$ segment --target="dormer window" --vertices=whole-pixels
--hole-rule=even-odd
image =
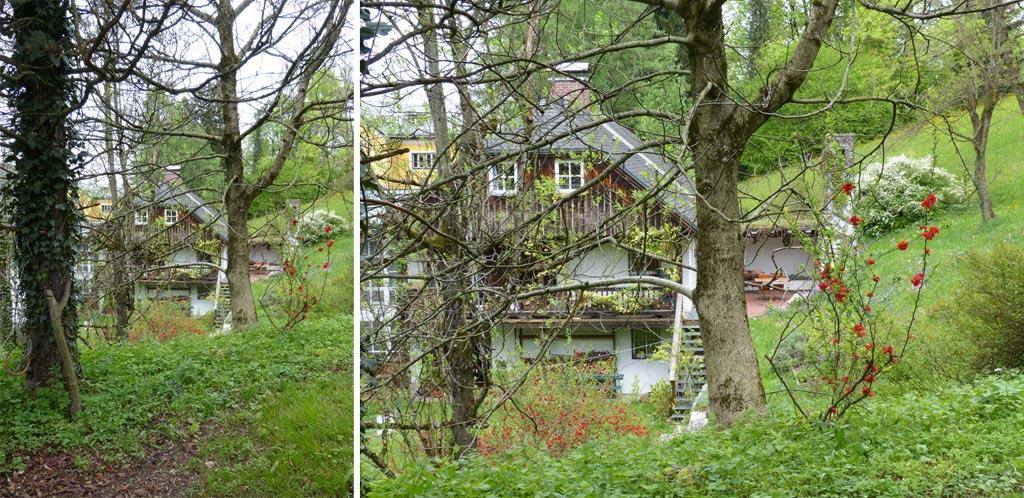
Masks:
[[[144,225],[148,224],[149,220],[149,211],[139,211],[135,213],[135,225]]]
[[[555,180],[557,188],[561,191],[566,192],[579,189],[583,185],[584,173],[583,161],[567,160],[555,160]]]
[[[498,196],[514,194],[516,191],[516,182],[518,170],[516,163],[511,162],[493,165],[490,170],[490,178],[489,182],[490,188],[490,194]]]
[[[431,151],[426,151],[422,152],[410,152],[410,169],[415,170],[428,170],[432,168],[435,161],[435,152]]]
[[[179,213],[177,209],[165,209],[164,212],[165,224],[170,225],[177,223],[179,220]]]
[[[101,214],[108,214],[112,213],[113,209],[113,208],[112,204],[108,203],[104,203],[99,205]]]

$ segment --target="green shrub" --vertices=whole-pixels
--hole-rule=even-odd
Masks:
[[[951,326],[947,333],[957,333],[966,337],[977,349],[971,365],[978,371],[985,371],[996,368],[1024,368],[1024,250],[1019,244],[1003,242],[986,251],[974,251],[968,254],[963,264],[959,284],[954,285],[950,296],[937,306],[937,313]]]
[[[457,462],[420,460],[404,467],[396,479],[385,479],[363,469],[363,496],[458,496],[462,497],[529,496],[618,497],[651,496],[851,497],[954,496],[991,497],[1020,496],[1024,485],[1024,437],[1024,377],[1018,374],[980,379],[977,384],[926,394],[909,394],[891,398],[849,420],[826,425],[799,423],[778,416],[750,419],[727,430],[684,433],[664,444],[649,438],[622,437],[590,442],[554,457],[544,448],[526,448],[485,458],[473,457]]]
[[[655,411],[659,416],[668,417],[672,415],[675,403],[675,397],[672,391],[671,383],[665,380],[661,380],[651,385],[650,393],[647,401],[654,407]]]
[[[862,170],[857,181],[860,190],[855,211],[863,218],[865,233],[876,236],[893,229],[912,225],[925,219],[926,211],[921,205],[921,201],[931,192],[938,198],[937,209],[960,203],[965,197],[964,189],[955,176],[943,170],[935,168],[931,157],[915,159],[900,155],[889,159],[884,163],[870,163]]]

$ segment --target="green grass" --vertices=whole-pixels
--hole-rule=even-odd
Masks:
[[[80,360],[85,379],[82,385],[83,413],[77,422],[68,421],[65,416],[67,398],[61,386],[38,389],[34,397],[14,376],[0,376],[0,472],[20,469],[24,453],[44,446],[59,451],[83,451],[103,461],[124,462],[143,454],[146,446],[166,435],[176,436],[188,432],[192,425],[227,412],[257,407],[268,395],[289,385],[319,378],[327,372],[352,369],[352,323],[350,317],[305,323],[291,334],[285,334],[264,325],[242,333],[217,336],[183,336],[162,343],[151,341],[100,346],[82,352]]]
[[[1024,440],[1018,436],[1024,429],[1024,376],[985,379],[974,386],[959,387],[928,394],[906,394],[859,413],[851,422],[832,426],[814,426],[788,417],[766,417],[742,423],[726,431],[705,431],[682,435],[667,444],[628,438],[590,443],[556,460],[528,447],[493,460],[472,458],[456,463],[419,462],[404,469],[399,479],[364,482],[365,496],[504,496],[538,496],[623,497],[630,496],[894,496],[1024,496]]]
[[[353,404],[351,372],[338,372],[309,383],[290,385],[272,401],[259,410],[240,413],[228,423],[227,434],[215,438],[203,445],[200,454],[201,460],[215,462],[215,466],[206,473],[206,489],[200,494],[208,496],[339,496],[350,494],[353,486]]]

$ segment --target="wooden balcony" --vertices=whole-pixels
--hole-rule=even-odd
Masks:
[[[642,206],[634,206],[634,201],[624,195],[608,189],[596,188],[581,195],[571,198],[545,215],[537,225],[546,233],[572,232],[605,235],[617,235],[627,232],[630,228],[638,226],[660,227],[666,218],[657,203],[650,204],[659,208],[649,210]],[[509,196],[489,196],[481,202],[480,229],[487,233],[498,233],[523,224],[536,216],[549,210],[555,200],[541,196],[533,192],[523,192]]]
[[[647,286],[623,286],[615,287],[594,288],[584,291],[574,291],[533,298],[513,304],[508,313],[506,323],[512,325],[525,327],[542,326],[553,322],[566,321],[578,324],[588,324],[614,326],[629,325],[642,325],[654,327],[671,326],[674,318],[676,294],[659,287]]]

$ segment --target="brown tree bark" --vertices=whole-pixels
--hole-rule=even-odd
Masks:
[[[835,12],[837,0],[826,0],[813,5],[799,42],[787,63],[747,105],[739,105],[730,98],[722,3],[718,2],[682,2],[666,0],[637,0],[649,4],[669,9],[684,18],[687,31],[694,111],[687,144],[693,156],[697,194],[697,286],[695,294],[705,352],[710,408],[719,423],[727,427],[746,411],[764,412],[766,402],[756,355],[747,320],[742,282],[743,259],[742,230],[739,220],[738,177],[739,161],[748,139],[771,115],[792,98],[812,67]]]

